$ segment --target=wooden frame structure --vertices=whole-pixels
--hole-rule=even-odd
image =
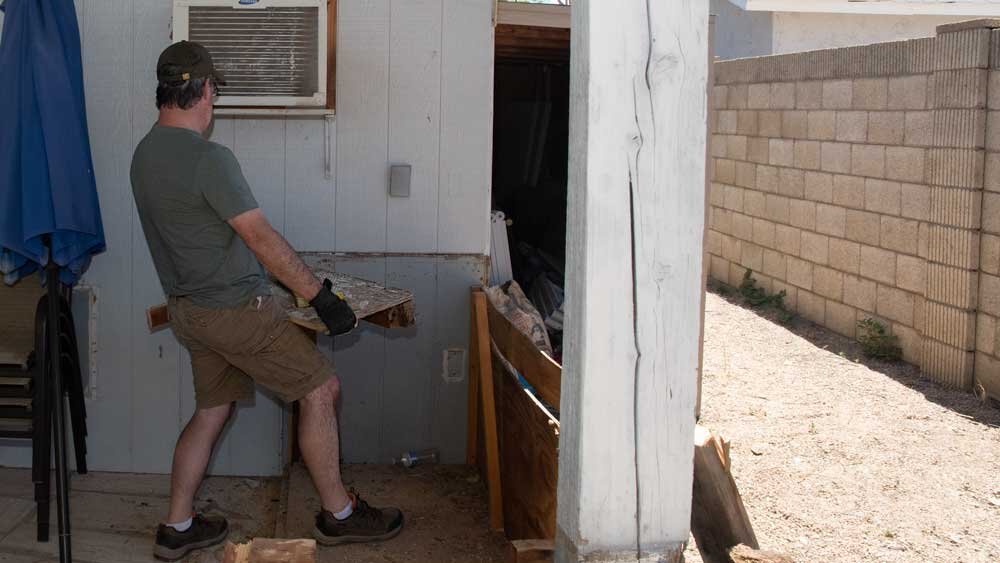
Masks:
[[[508,561],[550,561],[556,533],[559,421],[549,406],[560,404],[561,366],[541,351],[501,313],[489,301],[481,289],[473,288],[471,293],[472,317],[470,340],[474,359],[470,365],[468,459],[469,465],[478,465],[487,482],[491,528],[503,531],[509,541]]]

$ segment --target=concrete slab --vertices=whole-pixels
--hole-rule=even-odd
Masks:
[[[74,475],[72,482],[71,507],[74,560],[85,562],[126,563],[152,561],[152,544],[156,526],[166,514],[169,497],[169,478],[165,476],[110,474]],[[210,478],[204,484],[196,500],[196,510],[226,516],[231,526],[230,539],[243,542],[252,537],[269,537],[273,535],[280,492],[280,481],[276,479]],[[10,530],[0,529],[0,562],[47,561],[58,555],[54,499],[50,520],[52,542],[36,543],[36,519],[31,498],[1,497],[0,517],[4,516],[9,505],[23,512]],[[23,473],[3,471],[0,475],[0,491],[19,492],[23,486],[30,493],[30,473],[26,484]],[[186,561],[193,563],[219,561],[222,547],[193,556]]]
[[[0,497],[0,538],[2,538],[12,530],[31,512],[34,507],[34,503],[32,501],[25,499],[5,497]]]
[[[349,488],[354,487],[372,506],[397,506],[404,512],[405,524],[403,532],[396,538],[385,543],[341,546],[334,548],[320,547],[318,562],[351,561],[357,563],[372,563],[390,561],[433,561],[437,563],[503,562],[505,541],[502,535],[489,531],[485,488],[474,469],[462,466],[440,465],[419,466],[412,469],[379,465],[348,465],[343,468],[344,481]],[[314,516],[320,504],[305,466],[295,465],[290,475],[285,534],[290,538],[311,537]]]
[[[17,469],[0,467],[0,497],[5,497],[25,499],[29,499],[33,498],[33,485],[31,477],[31,471],[28,469]]]

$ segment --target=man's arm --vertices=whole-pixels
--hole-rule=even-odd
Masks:
[[[322,284],[301,259],[285,238],[275,231],[260,209],[252,209],[230,219],[227,221],[258,258],[268,271],[287,287],[303,298],[311,301],[319,294]]]

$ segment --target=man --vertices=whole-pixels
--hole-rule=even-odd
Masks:
[[[179,42],[165,49],[158,60],[156,101],[160,118],[136,149],[131,168],[132,187],[142,226],[165,294],[175,335],[191,354],[197,410],[177,441],[173,461],[169,515],[157,531],[153,555],[162,560],[178,560],[193,550],[217,544],[225,539],[229,526],[223,518],[193,514],[193,501],[217,440],[237,401],[252,399],[256,382],[286,401],[300,403],[299,445],[322,502],[313,534],[324,545],[382,540],[396,536],[403,526],[403,514],[396,508],[376,509],[345,489],[340,476],[338,434],[335,409],[340,387],[332,366],[303,331],[288,322],[284,311],[271,296],[262,265],[294,292],[308,299],[332,334],[343,334],[358,324],[352,310],[308,269],[285,239],[273,229],[261,212],[232,152],[203,138],[212,121],[214,96],[225,82],[205,48],[193,42]]]

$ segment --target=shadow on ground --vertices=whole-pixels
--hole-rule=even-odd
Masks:
[[[969,392],[943,386],[923,377],[918,367],[904,362],[889,362],[868,358],[863,354],[861,346],[854,340],[845,337],[796,315],[790,316],[772,307],[754,307],[745,302],[737,289],[713,281],[708,284],[708,291],[733,304],[777,324],[781,325],[794,334],[808,341],[818,348],[831,352],[886,376],[909,388],[922,394],[927,400],[953,411],[965,417],[991,427],[1000,427],[1000,404],[994,401],[982,401]]]

